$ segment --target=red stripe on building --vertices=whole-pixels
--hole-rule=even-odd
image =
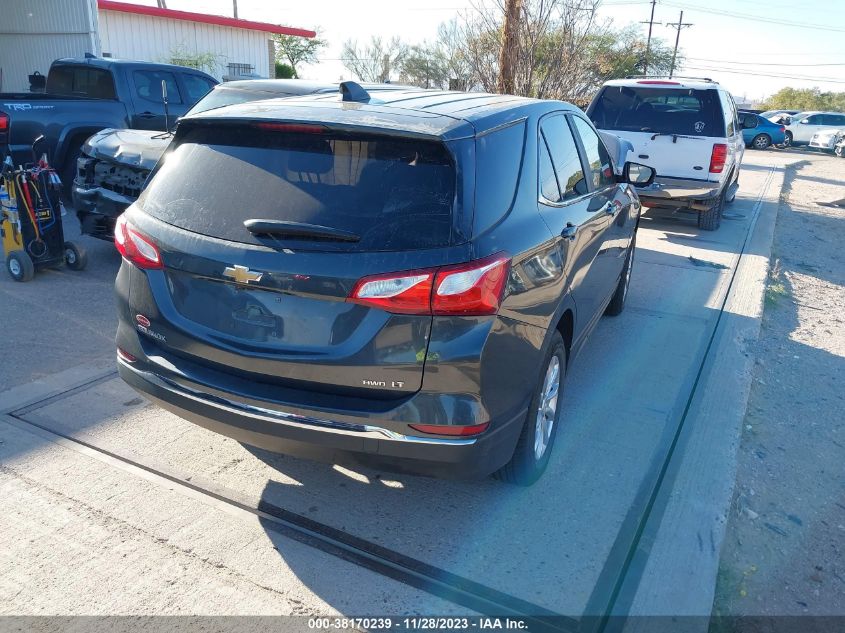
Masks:
[[[212,15],[147,6],[109,0],[98,0],[98,9],[122,12],[134,14],[188,21],[263,32],[312,38],[316,36],[315,31],[266,23],[238,19],[222,16]]]

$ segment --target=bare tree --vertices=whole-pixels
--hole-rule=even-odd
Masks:
[[[359,47],[356,40],[348,40],[343,44],[342,55],[343,65],[360,80],[371,82],[389,81],[391,73],[394,69],[399,71],[404,60],[408,53],[408,46],[395,37],[386,42],[379,37],[372,37],[369,44]]]
[[[512,65],[513,87],[509,92],[519,95],[541,98],[573,98],[582,91],[580,84],[588,61],[586,51],[590,37],[608,30],[610,24],[597,22],[595,13],[601,0],[522,0],[519,4],[519,15],[514,35],[509,41],[508,57]],[[507,8],[503,3],[507,0],[497,0],[493,5],[476,5],[473,10],[464,14],[462,28],[466,56],[472,68],[474,78],[485,90],[493,92],[498,88],[501,71],[500,57]]]

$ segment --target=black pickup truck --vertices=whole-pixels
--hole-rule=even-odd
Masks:
[[[0,93],[0,121],[5,113],[8,117],[10,150],[16,164],[31,161],[31,144],[37,136],[44,134],[52,165],[58,170],[69,196],[81,147],[87,138],[105,128],[128,128],[165,131],[166,127],[161,84],[166,81],[170,125],[188,110],[218,82],[211,76],[198,70],[175,65],[92,57],[81,59],[62,59],[53,61],[46,80],[46,93]]]

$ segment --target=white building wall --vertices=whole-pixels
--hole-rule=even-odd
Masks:
[[[212,73],[218,80],[228,73],[227,64],[232,63],[251,64],[254,72],[263,77],[269,77],[270,69],[267,41],[272,37],[270,33],[164,18],[105,10],[100,10],[99,15],[99,31],[102,52],[117,58],[159,62],[168,62],[173,52],[184,51],[193,54],[213,53],[218,63]]]
[[[53,60],[65,57],[83,57],[86,52],[98,55],[100,51],[98,43],[96,0],[0,0],[0,92],[29,91],[28,75],[36,71],[46,75]]]

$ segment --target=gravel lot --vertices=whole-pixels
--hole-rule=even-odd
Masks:
[[[845,376],[845,254],[845,207],[820,205],[845,198],[845,160],[808,151],[789,152],[795,162],[787,170],[774,241],[772,261],[751,392],[740,449],[736,491],[723,550],[714,614],[745,616],[770,615],[845,615]]]

